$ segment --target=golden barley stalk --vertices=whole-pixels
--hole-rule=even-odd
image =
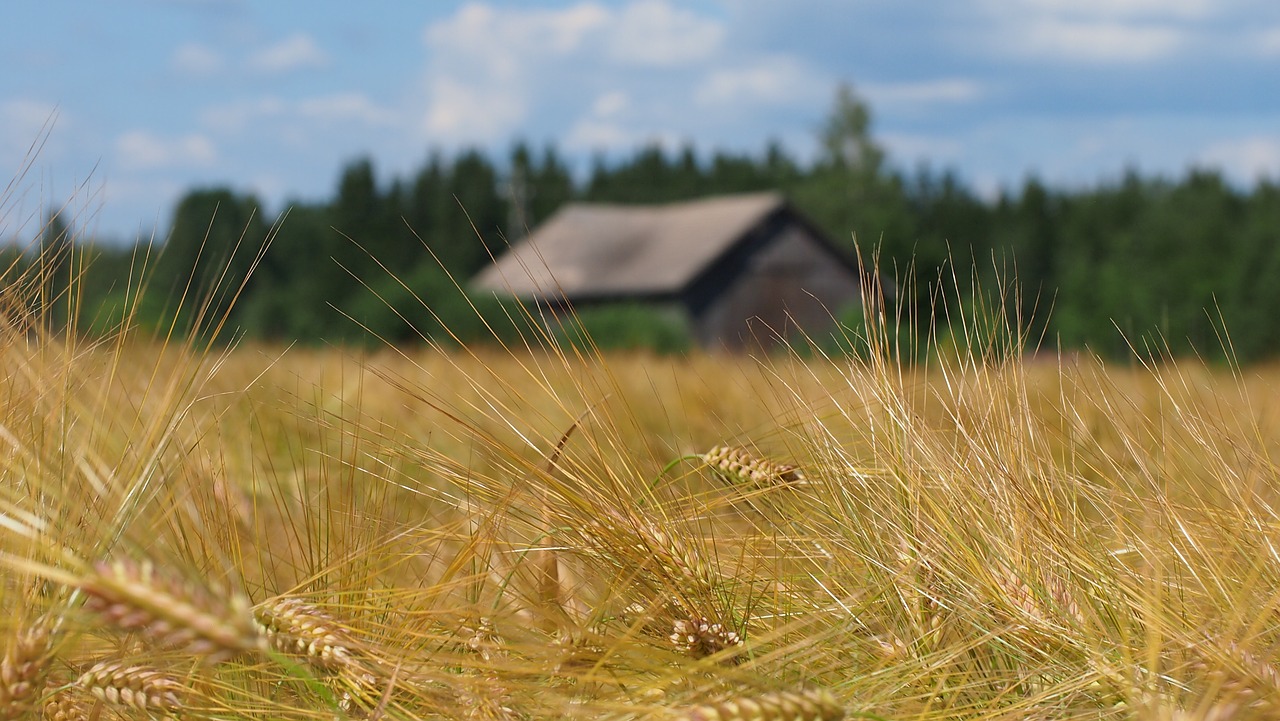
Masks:
[[[675,717],[680,721],[840,721],[847,713],[831,692],[821,689],[780,692],[761,696],[736,699],[708,705],[697,706],[680,713]]]
[[[124,630],[137,630],[164,647],[182,649],[195,655],[204,656],[208,662],[218,662],[238,652],[265,648],[266,642],[254,620],[248,599],[238,594],[220,594],[213,590],[198,588],[162,574],[149,562],[114,561],[98,563],[82,587],[87,595],[86,608],[96,613],[110,624]]]
[[[351,644],[337,622],[330,615],[293,597],[280,597],[261,604],[254,609],[254,615],[271,647],[279,652],[300,655],[309,663],[322,670],[334,671],[349,667],[352,662]]]
[[[78,678],[76,685],[101,700],[111,704],[145,710],[174,710],[181,706],[185,688],[182,683],[173,677],[151,668],[126,665],[114,662],[103,662],[95,665]]]
[[[806,480],[803,472],[794,465],[778,463],[756,455],[744,447],[732,446],[717,446],[703,454],[702,459],[711,469],[731,483],[762,487],[771,485],[800,482]]]
[[[0,720],[7,721],[27,716],[34,708],[35,701],[42,695],[52,656],[52,635],[45,624],[38,624],[29,628],[21,629],[11,641],[0,663]]]

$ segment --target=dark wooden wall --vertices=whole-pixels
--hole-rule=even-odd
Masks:
[[[765,226],[767,235],[758,239],[750,253],[722,271],[719,277],[706,279],[718,287],[717,292],[692,309],[692,327],[696,339],[703,347],[737,349],[774,346],[783,339],[797,337],[800,328],[811,333],[826,332],[833,326],[833,315],[860,301],[859,282],[853,269],[838,258],[801,223],[783,217]]]

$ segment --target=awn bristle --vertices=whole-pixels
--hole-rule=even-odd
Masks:
[[[732,446],[717,446],[703,454],[702,459],[712,470],[733,484],[763,487],[771,485],[801,482],[806,479],[803,473],[797,466],[776,462],[754,454],[744,447]]]
[[[159,573],[151,562],[116,561],[111,563],[101,562],[95,565],[93,574],[82,585],[87,597],[86,608],[96,613],[111,625],[124,630],[136,630],[163,647],[183,650],[213,663],[223,660],[238,652],[265,649],[266,640],[255,623],[248,599],[238,594],[220,594],[215,591],[199,588]]]
[[[43,694],[47,675],[52,657],[52,634],[47,626],[39,624],[32,627],[21,629],[11,641],[0,664],[0,720],[6,721],[26,717],[34,708],[35,702]]]
[[[181,706],[185,688],[181,682],[171,676],[147,667],[127,665],[114,662],[105,662],[94,665],[76,681],[76,685],[103,701],[111,704],[145,710],[174,710]]]
[[[676,715],[678,721],[840,721],[847,713],[831,692],[821,689],[780,692],[760,696],[726,701],[714,704],[698,706]]]

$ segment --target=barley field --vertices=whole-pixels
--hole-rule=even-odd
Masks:
[[[1273,662],[1280,610],[1276,463],[1280,434],[1276,368],[1211,368],[1189,362],[1110,367],[1086,355],[1022,357],[973,349],[920,367],[903,367],[876,341],[869,358],[599,355],[558,348],[544,337],[510,350],[215,348],[124,333],[97,342],[44,332],[13,308],[0,328],[0,566],[0,719],[365,719],[1232,719],[1280,717],[1280,671]]]

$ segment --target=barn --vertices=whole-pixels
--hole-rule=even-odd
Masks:
[[[803,330],[812,333],[831,328],[833,315],[860,300],[859,267],[777,193],[767,192],[713,197],[664,205],[568,204],[474,277],[472,289],[511,295],[555,312],[612,303],[641,303],[680,314],[697,343],[706,348],[740,349],[772,345]]]

